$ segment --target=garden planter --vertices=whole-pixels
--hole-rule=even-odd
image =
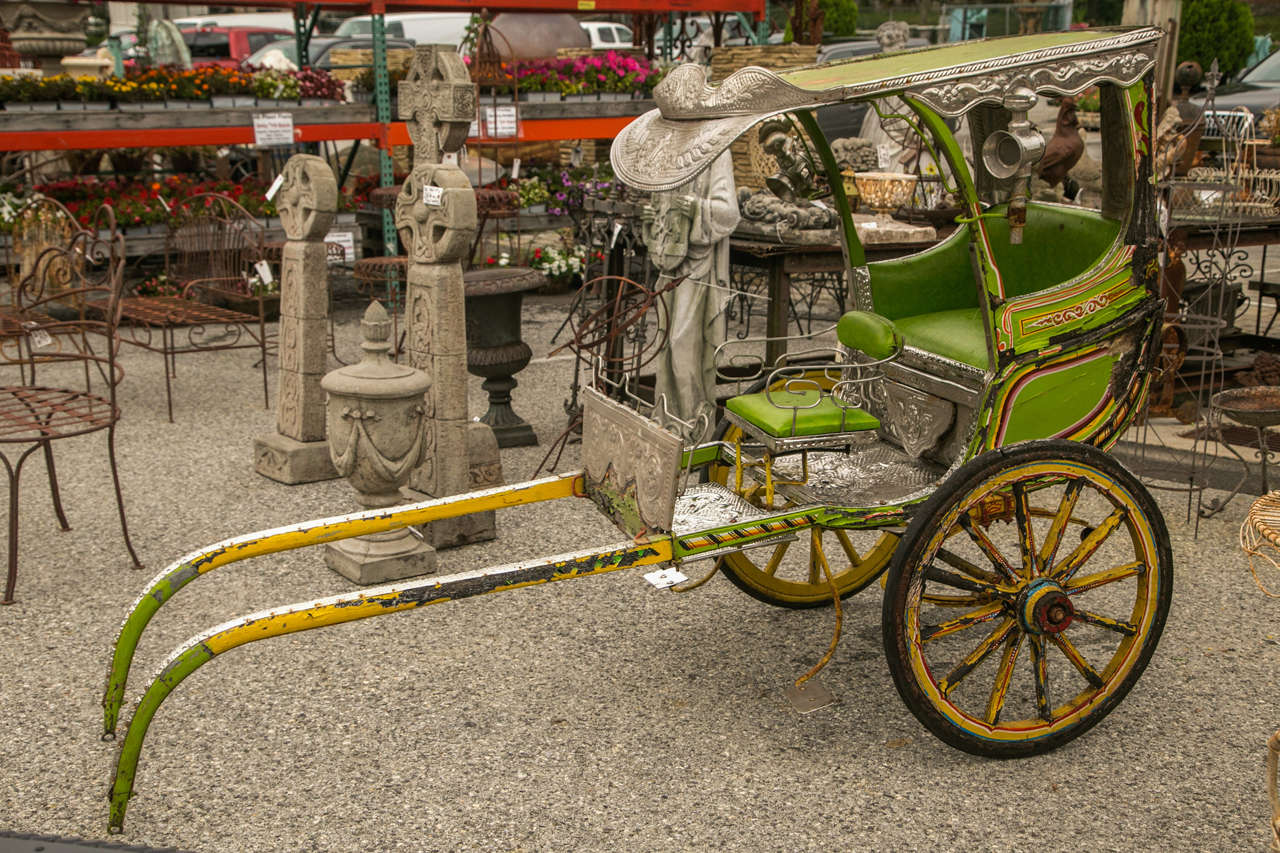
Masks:
[[[90,101],[88,102],[84,102],[83,109],[90,112],[100,112],[109,111],[113,105],[107,101]]]
[[[299,105],[299,101],[295,99],[259,98],[256,105],[260,108],[291,108]]]
[[[558,102],[562,99],[558,92],[529,92],[521,94],[521,100],[530,103],[545,103]]]
[[[250,108],[256,106],[256,98],[252,95],[237,94],[233,95],[219,95],[211,96],[210,100],[212,108],[217,109]]]
[[[229,295],[221,296],[221,300],[227,309],[258,317],[259,302],[257,297],[249,296],[238,297]],[[265,322],[274,322],[279,319],[280,297],[279,293],[273,293],[262,296],[262,304]]]
[[[353,211],[336,213],[335,224],[342,225],[354,225],[357,221],[357,214]]]
[[[65,111],[80,112],[84,111],[84,103],[77,100],[62,100],[57,103],[57,108],[61,111]]]
[[[121,111],[134,112],[142,112],[163,111],[166,104],[162,101],[150,101],[148,102],[116,102],[116,108]]]
[[[521,210],[521,213],[527,215],[541,215],[546,213],[547,209],[547,205],[543,202],[538,204],[531,204]]]
[[[604,92],[599,95],[600,101],[624,101],[631,100],[631,94],[622,92]]]
[[[58,111],[60,105],[55,101],[34,101],[27,104],[28,110],[26,111],[45,113]]]
[[[342,103],[336,100],[327,98],[304,97],[300,99],[302,107],[321,107],[332,106]]]

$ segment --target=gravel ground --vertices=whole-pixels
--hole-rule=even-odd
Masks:
[[[1006,763],[979,759],[943,746],[916,723],[892,687],[881,647],[879,586],[847,601],[844,641],[823,677],[840,704],[804,717],[791,710],[781,689],[820,657],[830,638],[831,611],[785,611],[759,604],[719,577],[689,596],[655,591],[634,572],[542,587],[284,637],[239,649],[199,671],[169,698],[150,729],[122,842],[197,850],[740,850],[923,849],[1264,850],[1269,814],[1262,769],[1266,738],[1279,724],[1275,673],[1280,663],[1280,604],[1255,589],[1236,541],[1247,498],[1191,533],[1182,495],[1158,491],[1173,537],[1178,585],[1164,638],[1144,678],[1113,714],[1091,733],[1048,756]],[[101,434],[58,445],[59,473],[73,532],[58,533],[38,459],[24,477],[19,602],[0,611],[0,829],[104,838],[114,744],[99,742],[100,691],[114,635],[131,600],[154,571],[185,552],[231,535],[354,509],[353,493],[343,481],[285,488],[252,473],[252,439],[273,429],[248,353],[226,353],[180,361],[175,424],[166,423],[159,356],[128,351],[119,446],[131,526],[147,573],[131,571],[119,536]],[[160,612],[141,643],[125,713],[169,650],[203,628],[256,609],[354,589],[311,549],[230,566],[201,579]],[[453,571],[617,541],[618,533],[585,503],[563,501],[501,512],[500,540],[443,554],[441,570]],[[559,432],[570,361],[545,355],[565,299],[539,296],[526,307],[526,332],[537,358],[521,375],[515,404],[545,442]],[[503,451],[507,480],[526,479],[545,450],[541,447]],[[353,351],[354,314],[339,329],[345,352]],[[482,411],[483,394],[472,377],[472,413]],[[571,446],[561,469],[577,464]]]

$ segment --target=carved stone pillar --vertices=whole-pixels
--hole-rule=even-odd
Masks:
[[[421,465],[408,481],[412,491],[438,498],[503,482],[496,440],[488,425],[471,422],[467,413],[465,311],[461,261],[466,257],[477,226],[475,192],[459,167],[441,162],[443,154],[457,152],[464,142],[476,108],[475,90],[466,67],[451,45],[418,45],[409,74],[399,89],[400,116],[405,120],[414,143],[415,165],[394,205],[396,227],[408,257],[406,315],[406,344],[410,365],[426,372],[432,383],[426,395],[430,442]],[[426,524],[422,531],[435,547],[447,547],[496,537],[493,512]]]
[[[255,470],[266,477],[289,485],[336,478],[326,441],[325,398],[319,383],[325,372],[329,311],[327,262],[324,238],[332,224],[337,204],[337,184],[330,166],[320,157],[299,154],[290,159],[282,172],[283,182],[277,196],[277,207],[288,241],[284,247],[280,281],[279,366],[277,433],[255,440]]]

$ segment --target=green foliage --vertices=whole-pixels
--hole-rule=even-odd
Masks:
[[[1219,69],[1227,78],[1240,70],[1253,50],[1253,19],[1249,6],[1239,0],[1187,0],[1183,6],[1177,53],[1178,62],[1194,61],[1207,71],[1215,58],[1219,61]]]
[[[824,33],[840,37],[851,37],[856,35],[858,20],[858,6],[856,0],[820,0],[820,5],[824,15]]]

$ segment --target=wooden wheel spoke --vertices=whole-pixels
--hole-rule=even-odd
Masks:
[[[924,572],[926,580],[947,586],[975,593],[981,593],[996,597],[1004,598],[1013,594],[993,584],[984,582],[950,572],[932,564]]]
[[[1081,541],[1071,554],[1055,567],[1051,573],[1054,579],[1065,586],[1072,577],[1094,554],[1127,516],[1128,512],[1125,507],[1118,507],[1100,524]]]
[[[1018,583],[1018,577],[1007,561],[982,529],[975,525],[968,513],[960,514],[959,521],[960,525],[974,542],[979,547],[992,563],[1002,578],[1011,583]]]
[[[1052,706],[1049,696],[1049,682],[1046,651],[1043,637],[1038,635],[1031,635],[1030,644],[1038,716],[1045,721],[1052,721]]]
[[[1129,622],[1110,618],[1086,610],[1076,609],[1074,613],[1074,619],[1130,636],[1137,635],[1137,626]]]
[[[987,605],[957,618],[932,626],[922,626],[920,632],[922,642],[928,642],[942,637],[988,621],[997,616],[1004,610],[1004,603],[998,601]]]
[[[834,532],[837,539],[849,562],[849,568],[857,568],[863,561],[856,548],[851,541],[846,531],[842,530],[835,530]]]
[[[955,596],[924,593],[921,597],[922,602],[941,607],[954,607],[977,606],[989,603],[992,599],[991,595],[981,594]]]
[[[987,723],[991,725],[997,724],[1009,689],[1018,655],[1023,641],[1024,635],[1020,630],[1010,635],[1006,642],[1005,647],[995,681],[988,702],[985,718]]]
[[[1039,563],[1043,571],[1047,571],[1048,567],[1052,566],[1073,511],[1084,486],[1084,480],[1072,480],[1066,486],[1057,511],[1054,516],[1039,555]]]
[[[1103,687],[1105,683],[1102,678],[1085,659],[1080,651],[1061,632],[1048,635],[1050,639],[1063,653],[1085,680],[1095,689]]]
[[[1062,585],[1068,595],[1073,595],[1112,583],[1134,577],[1146,571],[1146,564],[1142,561],[1134,561],[1099,572],[1073,579]]]
[[[944,548],[939,548],[935,559],[939,560],[971,577],[989,584],[999,584],[1001,579],[993,573],[983,569],[954,553]]]
[[[1031,524],[1031,516],[1025,484],[1019,480],[1012,484],[1013,504],[1023,570],[1022,575],[1029,579],[1035,577],[1040,573],[1034,539],[1034,531]]]
[[[945,677],[937,685],[939,690],[945,695],[949,695],[962,680],[966,677],[1002,643],[1015,628],[1015,621],[1011,618],[1006,617],[997,628],[974,649]]]
[[[783,558],[791,544],[790,540],[777,545],[765,568],[765,574],[771,576],[775,576]]]

